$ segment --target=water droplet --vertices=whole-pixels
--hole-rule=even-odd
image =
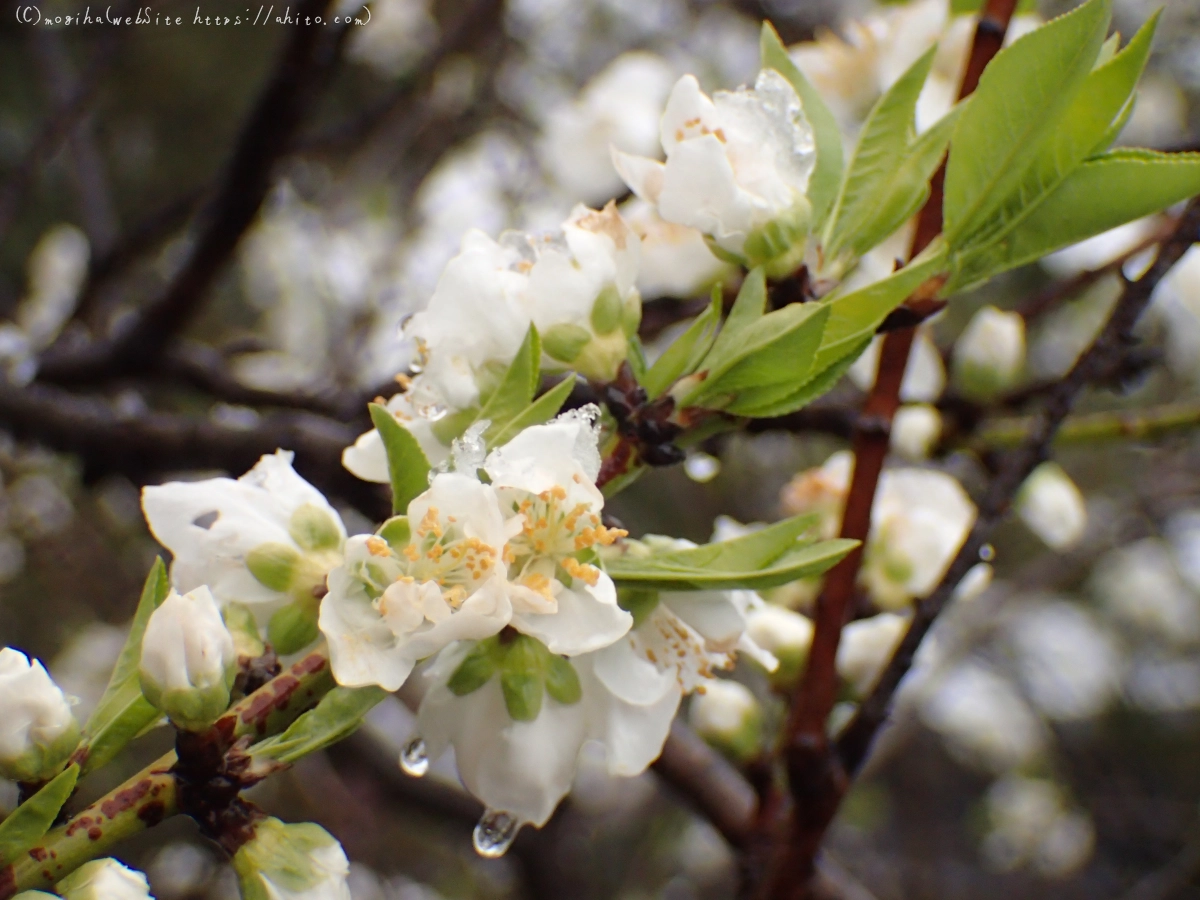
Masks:
[[[407,774],[414,777],[422,777],[427,773],[429,766],[426,743],[423,739],[418,737],[408,742],[402,749],[399,760],[402,770]]]
[[[979,555],[980,560],[987,562],[992,561],[995,557],[995,551],[993,546],[990,544],[985,544],[980,548]]]
[[[520,820],[510,814],[505,812],[488,809],[481,818],[473,833],[473,842],[476,852],[482,857],[492,859],[502,857],[512,844],[521,826]]]
[[[414,361],[408,365],[408,375],[415,376],[422,374],[425,368],[419,363]]]
[[[442,419],[447,415],[449,411],[447,407],[441,404],[435,404],[421,410],[422,416],[432,422],[438,421]]]
[[[689,454],[684,463],[684,469],[689,478],[698,483],[707,483],[716,477],[721,468],[720,460],[709,454],[701,452]]]

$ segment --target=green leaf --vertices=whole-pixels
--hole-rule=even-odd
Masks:
[[[819,302],[829,308],[829,316],[812,373],[821,373],[833,366],[860,347],[864,340],[872,336],[888,314],[902,304],[924,281],[945,271],[947,260],[944,245],[936,241],[920,256],[908,265],[887,277],[852,292],[833,296]]]
[[[1000,52],[985,69],[978,87],[958,121],[953,134],[945,181],[944,236],[953,249],[969,246],[975,232],[989,223],[994,215],[1019,188],[1030,167],[1050,139],[1090,73],[1106,34],[1111,14],[1111,0],[1089,0],[1081,6],[1035,30]]]
[[[944,156],[951,135],[965,104],[960,104],[911,144],[886,182],[882,184],[865,211],[864,217],[855,231],[848,233],[845,245],[857,256],[861,256],[896,231],[922,207],[930,194],[930,181]]]
[[[1119,149],[1088,160],[1081,166],[1055,191],[1002,243],[965,256],[960,259],[950,286],[973,284],[995,273],[1036,260],[1055,250],[1157,211],[1200,193],[1200,153],[1166,153],[1135,149]]]
[[[760,266],[749,272],[745,277],[724,324],[717,344],[730,340],[748,326],[762,317],[766,313],[767,297],[765,273]]]
[[[72,794],[80,774],[80,765],[72,764],[22,804],[0,824],[0,870],[16,861],[38,842],[50,829],[63,806]]]
[[[811,85],[791,59],[777,32],[769,22],[763,22],[760,41],[761,67],[775,69],[793,86],[800,98],[805,117],[813,129],[816,152],[815,166],[809,181],[807,195],[812,208],[812,230],[818,233],[835,198],[842,179],[843,163],[843,151],[842,136],[836,119],[815,88]]]
[[[489,681],[496,671],[498,663],[497,640],[488,639],[477,643],[463,659],[447,681],[447,687],[457,696],[465,696],[477,690]]]
[[[1154,15],[1137,33],[1126,48],[1109,61],[1090,72],[1071,104],[1057,120],[1055,126],[1012,194],[1006,197],[987,222],[980,225],[969,238],[968,245],[974,249],[1000,241],[1014,229],[1090,155],[1105,148],[1114,136],[1113,127],[1131,107],[1139,78],[1148,58],[1158,16]]]
[[[261,742],[254,747],[253,756],[268,758],[284,763],[290,763],[339,741],[357,729],[368,711],[388,696],[388,692],[376,686],[352,688],[338,686],[334,688],[321,699],[316,706],[299,717],[281,734]]]
[[[880,198],[906,158],[909,146],[916,140],[916,104],[936,53],[935,46],[921,56],[879,100],[868,115],[827,224],[825,246],[827,256],[835,256],[847,241],[857,256],[864,252],[856,245],[865,244],[867,250],[887,234],[867,242],[862,226],[877,210]]]
[[[573,390],[575,383],[574,375],[569,375],[549,390],[500,428],[494,431],[490,427],[485,437],[489,446],[500,446],[512,439],[523,429],[546,422],[556,415]]]
[[[582,694],[582,689],[578,674],[569,660],[561,656],[551,654],[546,665],[545,688],[550,697],[559,703],[565,705],[571,705],[580,701]]]
[[[82,772],[86,773],[107,763],[128,743],[162,715],[143,696],[140,688],[138,672],[140,664],[142,639],[150,616],[166,598],[171,590],[166,568],[161,558],[157,558],[148,575],[126,640],[101,699],[83,728]]]
[[[387,454],[389,474],[393,496],[393,512],[404,513],[412,500],[428,488],[428,476],[431,466],[414,435],[401,425],[384,406],[372,403],[369,408],[371,418],[382,440]]]
[[[676,591],[745,589],[762,590],[824,572],[859,544],[855,541],[839,540],[809,543],[797,539],[796,528],[801,532],[812,526],[814,518],[806,516],[782,522],[748,536],[760,540],[741,547],[725,547],[747,539],[709,544],[689,550],[662,552],[640,557],[630,554],[604,560],[605,569],[622,590],[634,589]]]
[[[522,344],[499,384],[477,416],[475,421],[488,420],[492,423],[488,430],[500,431],[527,408],[533,399],[539,384],[541,351],[541,343],[535,327],[531,325]]]
[[[701,369],[707,373],[705,379],[698,384],[684,403],[703,405],[705,400],[719,404],[729,403],[738,390],[793,380],[802,380],[810,369],[821,341],[828,315],[826,307],[819,303],[791,304],[764,316],[738,330],[736,338],[714,347],[701,364]]]
[[[721,288],[717,284],[713,289],[710,304],[692,323],[682,335],[666,348],[646,373],[641,383],[651,399],[659,397],[680,378],[693,372],[709,350],[716,336],[721,314]]]
[[[843,357],[806,381],[798,388],[791,385],[777,385],[754,391],[747,391],[740,395],[737,402],[725,410],[734,414],[754,418],[768,418],[786,415],[807,405],[833,388],[871,343],[871,338],[867,337]]]

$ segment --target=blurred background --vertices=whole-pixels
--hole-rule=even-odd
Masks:
[[[386,497],[341,472],[339,451],[367,426],[365,402],[396,391],[392,377],[409,363],[396,326],[425,303],[466,228],[552,230],[576,204],[626,199],[606,148],[656,154],[658,114],[674,79],[692,71],[708,91],[754,79],[760,21],[770,18],[852,135],[875,99],[933,40],[943,40],[931,93],[952,90],[972,26],[939,0],[885,6],[858,0],[372,0],[367,24],[324,28],[302,78],[277,66],[297,39],[286,25],[194,25],[195,3],[157,2],[150,14],[183,17],[183,25],[35,27],[7,0],[0,2],[0,639],[40,657],[85,713],[101,692],[156,547],[141,520],[139,487],[174,477],[240,473],[276,445],[296,450],[296,468],[332,498],[353,534],[386,513]],[[948,612],[904,690],[895,719],[830,835],[827,868],[847,898],[1200,898],[1200,432],[1180,429],[1152,440],[1077,441],[1057,457],[1086,499],[1086,529],[1059,550],[1016,521],[997,535],[992,586]],[[457,789],[449,760],[418,783],[395,766],[412,720],[400,702],[382,705],[355,738],[261,785],[254,799],[280,817],[324,823],[352,857],[354,900],[458,898],[720,898],[734,895],[736,860],[722,838],[653,774],[617,782],[584,765],[576,789],[543,832],[527,831],[504,860],[476,859],[468,837],[479,810]],[[921,465],[942,469],[977,491],[988,460],[953,439],[965,405],[946,376],[947,356],[972,313],[986,303],[1025,314],[1030,344],[1021,384],[1032,388],[1065,372],[1116,297],[1116,270],[1101,268],[1154,231],[1149,221],[1065,252],[960,299],[928,330],[929,350],[907,400],[933,405],[943,418],[943,440]],[[845,418],[866,382],[853,374],[821,403],[828,416],[761,424],[638,482],[612,508],[630,529],[707,540],[720,514],[748,523],[778,519],[787,483],[846,446]],[[1136,410],[1163,403],[1200,404],[1200,255],[1194,250],[1162,286],[1144,328],[1145,350],[1120,391],[1090,395],[1087,410]],[[1183,150],[1200,140],[1200,0],[1165,0],[1166,14],[1124,144]],[[203,271],[215,222],[238,223],[219,263],[209,265],[173,349],[150,368],[114,363],[81,376],[52,362]],[[723,268],[694,239],[644,219],[644,339],[669,335]],[[159,900],[237,897],[232,873],[186,822],[175,820],[123,848],[125,860],[146,870]],[[755,692],[769,725],[783,710],[760,671],[739,667],[733,676]],[[113,785],[167,746],[165,729],[99,779]],[[1128,37],[1159,3],[1116,0],[1116,25]],[[1058,1],[1025,5],[1024,27],[1074,4]],[[200,6],[200,16],[254,17],[226,1]],[[74,0],[44,0],[42,17],[82,14]],[[803,591],[767,598],[804,609]],[[1017,391],[1004,401],[1014,414],[1030,398]],[[3,786],[0,810],[14,805],[15,788]]]

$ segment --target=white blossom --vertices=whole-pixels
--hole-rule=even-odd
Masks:
[[[39,661],[31,660],[18,650],[6,646],[0,652],[0,775],[13,780],[36,781],[50,774],[75,748],[79,738],[79,727],[72,713],[70,703]]]
[[[406,392],[392,396],[386,403],[386,408],[396,421],[413,434],[430,464],[435,467],[445,462],[449,455],[449,447],[438,438],[434,429],[435,421],[424,411],[414,406]],[[386,450],[381,437],[375,428],[358,436],[354,444],[343,450],[342,461],[345,468],[358,478],[376,483],[387,484],[390,480]]]
[[[870,690],[888,662],[909,626],[907,618],[891,613],[881,613],[875,616],[850,622],[842,630],[836,658],[836,665],[839,675],[859,697],[865,696]]]
[[[953,361],[953,375],[956,386],[969,398],[987,399],[1013,387],[1020,376],[1025,361],[1025,326],[1023,317],[1019,313],[1002,311],[992,306],[985,306],[974,315],[955,345]]]
[[[890,445],[892,449],[911,460],[920,461],[929,457],[941,436],[942,426],[941,416],[936,407],[926,403],[911,403],[902,405],[897,411],[893,420],[890,439]]]
[[[734,267],[713,254],[700,231],[694,228],[667,221],[660,216],[655,207],[635,196],[620,207],[621,215],[641,240],[640,262],[636,286],[644,301],[667,296],[685,299],[702,295],[711,285],[734,273]]]
[[[143,693],[152,704],[167,714],[175,724],[185,728],[200,729],[214,722],[228,706],[237,662],[233,639],[208,588],[202,586],[182,595],[173,590],[148,619],[143,637],[139,671],[139,679]]]
[[[750,759],[759,751],[762,734],[762,711],[753,693],[741,683],[727,679],[715,679],[706,684],[703,693],[697,692],[688,709],[688,719],[694,730],[708,742],[741,760]]]
[[[275,818],[268,818],[255,824],[253,837],[241,847],[233,857],[232,864],[238,876],[243,900],[351,900],[348,882],[349,862],[339,843],[321,827],[312,823],[286,824]]]
[[[103,858],[85,863],[56,885],[56,890],[66,900],[153,900],[146,877],[142,872],[129,868],[112,858]]]
[[[813,638],[814,626],[812,620],[801,614],[780,606],[767,603],[749,612],[747,616],[746,633],[753,642],[778,660],[779,667],[773,680],[777,683],[788,685],[794,683],[807,659]]]
[[[655,205],[664,220],[699,229],[723,252],[746,263],[773,262],[783,268],[791,267],[802,253],[811,211],[805,191],[816,159],[813,134],[794,89],[780,73],[769,68],[759,73],[754,88],[717,92],[711,99],[702,93],[694,76],[683,76],[673,88],[659,129],[666,163],[614,151],[614,162],[622,177],[638,196]]]
[[[237,480],[218,478],[195,482],[176,482],[144,488],[141,502],[152,534],[172,553],[171,580],[177,590],[185,592],[207,585],[218,603],[264,604],[268,611],[289,600],[314,600],[313,591],[323,588],[326,574],[340,559],[346,532],[339,516],[321,493],[292,470],[292,452],[279,451],[263,457],[251,470]]]
[[[17,312],[17,323],[28,337],[34,349],[44,347],[55,338],[73,311],[86,278],[90,253],[89,242],[83,232],[71,225],[59,224],[48,230],[37,243],[28,260],[28,292],[19,305]]]
[[[1048,546],[1056,550],[1063,550],[1075,544],[1083,537],[1087,524],[1087,511],[1084,498],[1079,489],[1062,468],[1054,462],[1045,462],[1038,466],[1025,481],[1016,499],[1016,511],[1023,522]]]
[[[1174,565],[1170,545],[1158,538],[1146,538],[1106,553],[1093,569],[1090,580],[1091,591],[1115,618],[1171,645],[1186,646],[1200,641],[1200,597],[1184,583]]]
[[[436,475],[429,490],[414,499],[408,508],[410,539],[395,548],[379,536],[356,536],[347,542],[344,563],[329,574],[329,592],[321,604],[319,625],[329,643],[332,670],[339,684],[354,686],[376,683],[388,690],[398,690],[419,660],[431,655],[454,640],[489,637],[507,624],[512,612],[503,580],[501,560],[508,533],[494,489],[458,472]]]
[[[575,100],[552,109],[548,115],[539,149],[543,163],[565,193],[589,203],[601,203],[622,193],[623,185],[613,166],[609,146],[640,155],[652,155],[657,151],[659,119],[674,78],[671,66],[659,56],[635,50],[620,56],[588,82]]]
[[[1045,878],[1064,878],[1077,871],[1090,858],[1094,844],[1094,828],[1086,813],[1069,808],[1063,791],[1054,782],[1031,778],[1015,773],[1008,773],[992,785],[984,800],[991,828],[983,840],[981,848],[986,861],[996,870],[1007,871],[1029,865]]]

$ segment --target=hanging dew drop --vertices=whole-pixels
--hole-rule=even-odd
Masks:
[[[498,858],[504,855],[515,840],[521,824],[519,820],[508,813],[489,809],[482,816],[473,833],[473,842],[476,852],[482,857],[490,859]]]
[[[403,747],[400,756],[400,766],[405,773],[414,777],[421,777],[425,775],[430,767],[425,740],[419,737],[412,740]]]
[[[720,460],[709,454],[701,452],[696,452],[688,456],[684,463],[684,471],[690,479],[698,483],[707,483],[718,475],[721,467]]]

